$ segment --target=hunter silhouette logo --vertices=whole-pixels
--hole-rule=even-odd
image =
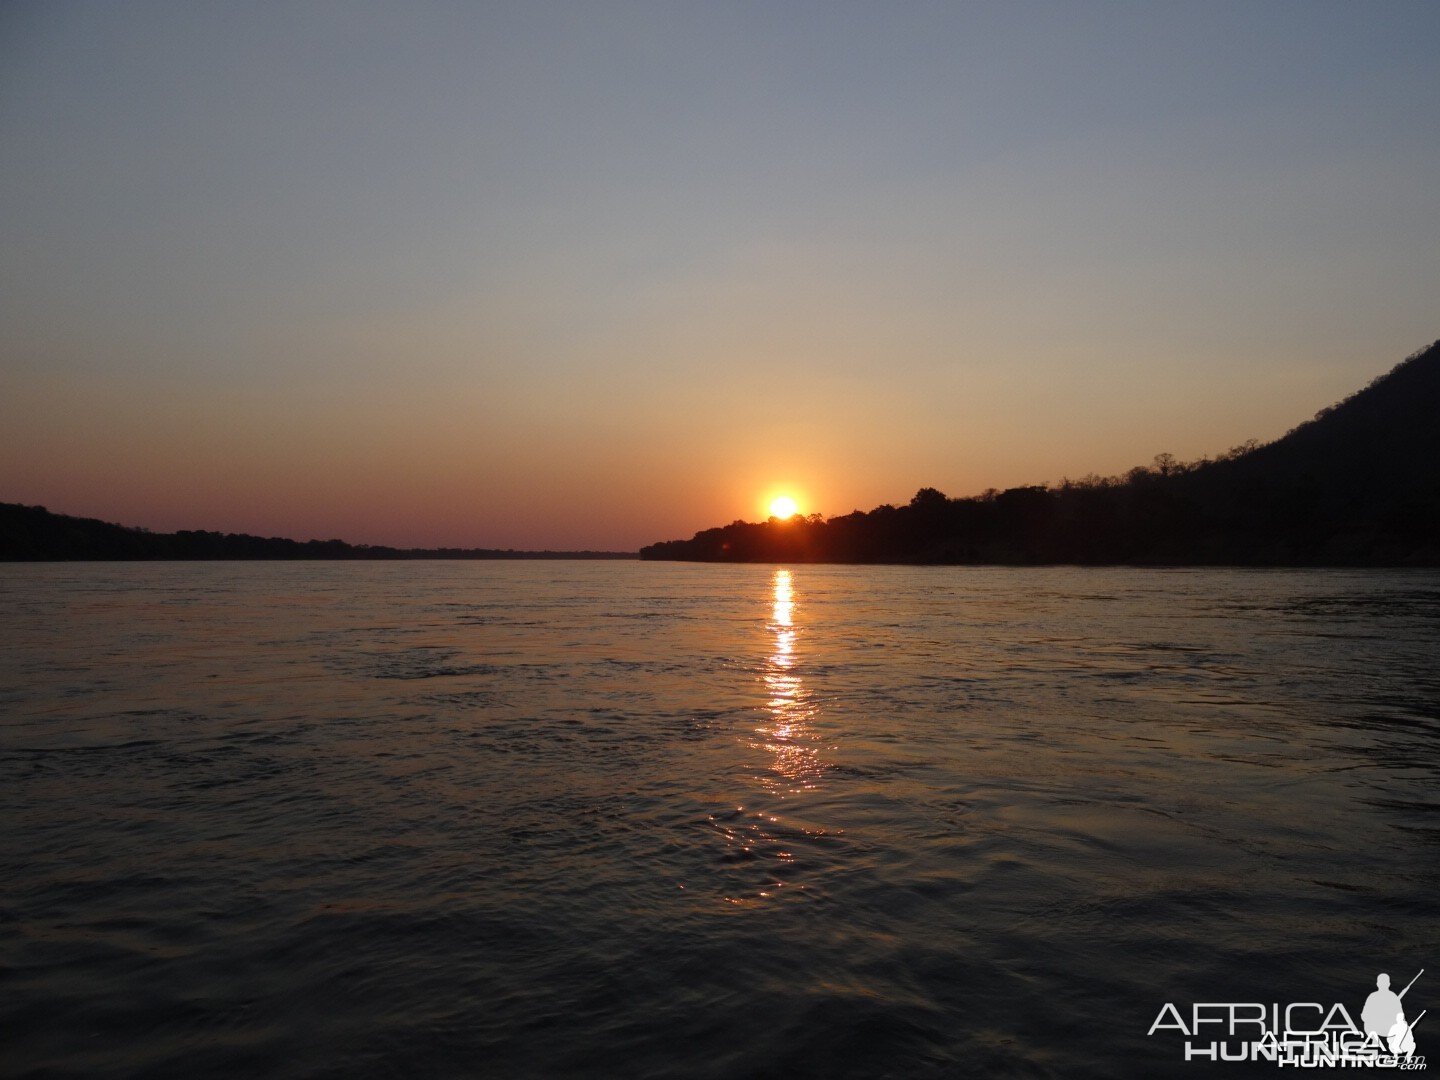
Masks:
[[[1412,1019],[1407,1018],[1403,1000],[1424,973],[1423,967],[1398,993],[1392,991],[1390,975],[1382,972],[1375,977],[1375,990],[1365,999],[1358,1026],[1342,1002],[1327,1007],[1318,1002],[1267,1003],[1249,1002],[1199,1002],[1191,1005],[1188,1016],[1170,1002],[1163,1006],[1146,1034],[1175,1030],[1184,1036],[1183,1060],[1217,1062],[1267,1061],[1282,1067],[1370,1067],[1412,1071],[1427,1069],[1425,1057],[1416,1054],[1415,1030],[1428,1010],[1423,1009]]]
[[[1398,995],[1390,990],[1390,976],[1384,972],[1376,976],[1377,989],[1368,996],[1362,1012],[1362,1021],[1367,1035],[1383,1039],[1390,1053],[1410,1060],[1415,1047],[1413,1029],[1425,1015],[1424,1011],[1413,1021],[1407,1021],[1401,1000],[1423,973],[1423,968]]]

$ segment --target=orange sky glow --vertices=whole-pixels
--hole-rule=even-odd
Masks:
[[[839,19],[826,6],[402,5],[365,11],[306,4],[280,20],[250,9],[142,4],[16,7],[0,35],[0,222],[0,499],[162,530],[193,528],[400,545],[629,550],[737,519],[762,520],[779,494],[825,516],[906,501],[923,485],[954,495],[1128,469],[1166,451],[1187,459],[1278,436],[1434,339],[1440,252],[1440,147],[1428,126],[1440,108],[1440,79],[1427,47],[1440,33],[1434,5],[1395,3],[1382,20],[1351,4],[1316,2],[1299,22],[1279,8],[1176,5],[857,7]]]

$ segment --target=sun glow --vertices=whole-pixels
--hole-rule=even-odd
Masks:
[[[783,519],[789,518],[798,512],[798,504],[794,498],[782,495],[772,499],[769,505],[769,512],[771,516]]]

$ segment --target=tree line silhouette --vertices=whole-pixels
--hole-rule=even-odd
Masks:
[[[304,541],[208,531],[184,530],[165,534],[89,519],[51,513],[45,507],[0,503],[0,561],[133,560],[280,560],[533,559],[634,559],[633,553],[586,551],[521,551],[510,549],[466,549],[458,548],[409,549],[348,543],[337,539]]]
[[[1248,442],[1214,458],[1183,462],[1166,453],[1120,477],[1088,477],[985,493],[971,498],[949,498],[933,487],[921,488],[905,506],[886,505],[829,519],[816,515],[755,523],[739,522],[641,548],[641,558],[660,560],[956,564],[1039,564],[1440,566],[1440,343],[1436,341],[1360,391],[1271,443]]]

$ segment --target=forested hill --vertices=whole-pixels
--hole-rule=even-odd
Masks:
[[[482,549],[408,549],[350,544],[340,540],[307,541],[190,530],[161,534],[93,519],[54,514],[43,507],[0,503],[0,561],[132,560],[443,559],[634,559],[633,553],[529,551]]]
[[[903,506],[888,505],[827,520],[815,517],[729,525],[641,549],[641,558],[725,561],[1045,564],[1440,566],[1440,342],[1434,343],[1357,393],[1269,444],[1248,443],[1216,458],[1186,463],[1165,454],[1125,475],[1018,488],[955,500],[927,487]]]

